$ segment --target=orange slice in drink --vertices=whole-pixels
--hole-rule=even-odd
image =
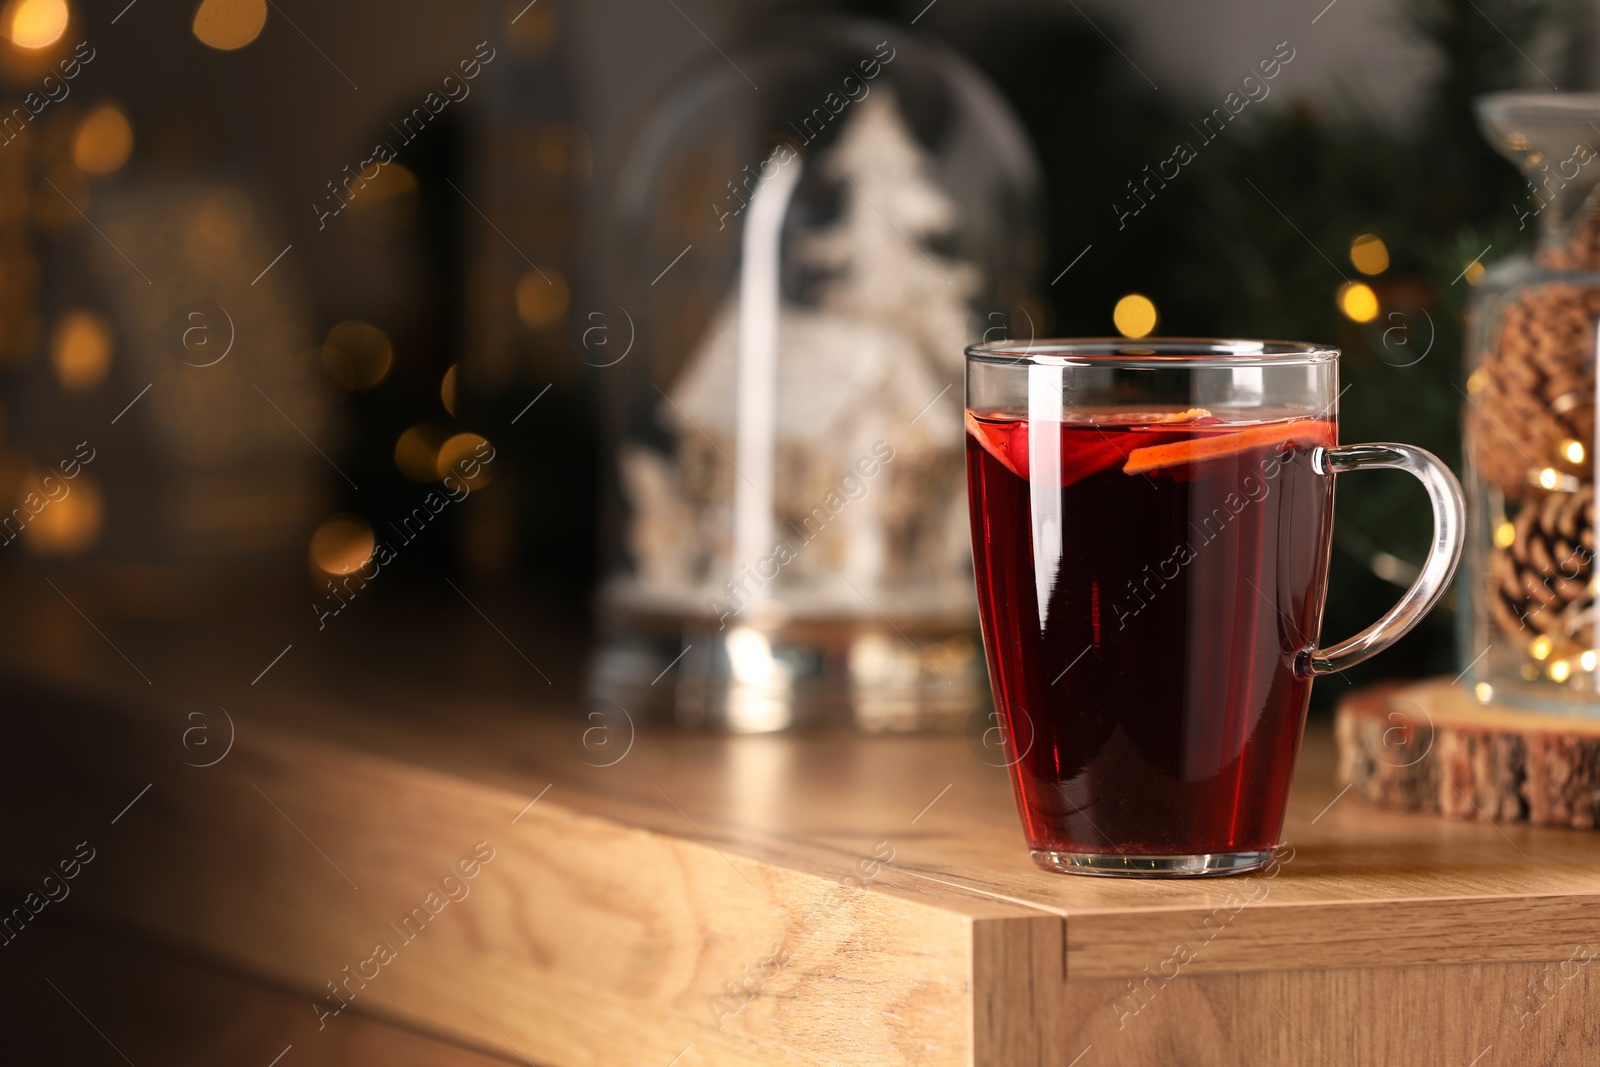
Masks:
[[[1142,426],[1180,424],[1215,424],[1221,421],[1213,416],[1207,408],[1192,408],[1181,412],[1158,415],[1152,414],[1127,416],[1123,421]]]
[[[1028,478],[1028,423],[1022,420],[1003,422],[986,422],[978,420],[970,411],[965,416],[965,425],[968,433],[992,456],[1013,473]]]
[[[1207,410],[1196,408],[1172,414],[1125,412],[1058,424],[1061,437],[1061,485],[1065,487],[1122,462],[1140,446],[1172,441],[1190,427],[1218,423]],[[985,421],[968,412],[965,417],[966,428],[981,447],[1013,473],[1027,480],[1030,476],[1030,423],[1026,420]]]
[[[1136,449],[1130,452],[1122,469],[1126,474],[1143,474],[1230,456],[1254,449],[1295,446],[1304,448],[1318,445],[1332,446],[1336,441],[1335,427],[1331,422],[1317,419],[1302,419],[1289,422],[1256,426],[1232,432],[1205,435]]]

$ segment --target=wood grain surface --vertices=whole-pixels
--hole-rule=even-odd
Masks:
[[[562,674],[549,686],[493,646],[333,644],[285,657],[258,686],[249,683],[273,653],[192,635],[117,633],[118,645],[159,683],[148,688],[91,642],[12,659],[4,687],[19,743],[4,749],[0,787],[15,830],[0,863],[5,885],[25,890],[83,838],[100,850],[60,907],[294,992],[319,1038],[368,1017],[537,1065],[862,1064],[1461,1064],[1529,1064],[1594,1064],[1600,1004],[1589,956],[1600,943],[1600,845],[1587,833],[1384,811],[1336,783],[1331,732],[1314,724],[1299,767],[1279,868],[1267,875],[1187,882],[1094,879],[1043,872],[1029,862],[1005,777],[967,737],[717,737],[646,731],[590,717]],[[233,745],[219,761],[183,733],[202,720],[219,732],[226,706]],[[461,861],[493,849],[467,879]],[[597,744],[596,725],[620,732]]]

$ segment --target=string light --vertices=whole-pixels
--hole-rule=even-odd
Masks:
[[[348,574],[365,565],[371,557],[375,547],[374,532],[364,520],[350,516],[336,516],[320,525],[311,539],[309,552],[312,565],[326,574]]]
[[[1537,478],[1538,483],[1543,489],[1552,490],[1556,488],[1560,481],[1558,472],[1551,468],[1546,468],[1539,471]]]
[[[79,169],[92,174],[109,174],[120,168],[130,156],[133,146],[133,131],[126,115],[115,102],[106,102],[95,108],[80,124],[73,138],[72,149],[72,161]]]
[[[371,240],[385,240],[401,232],[413,222],[418,212],[420,186],[413,172],[396,162],[385,164],[371,179],[363,178],[358,193],[349,204],[351,224],[361,236]]]
[[[546,330],[561,323],[566,315],[569,303],[569,289],[562,275],[552,269],[543,272],[529,271],[523,275],[516,286],[515,299],[519,317],[529,329],[537,331]]]
[[[92,389],[104,380],[110,368],[113,345],[112,333],[104,318],[92,311],[80,309],[66,313],[57,325],[52,338],[50,353],[52,367],[62,387],[69,392],[84,392]]]
[[[1371,287],[1361,282],[1347,282],[1337,290],[1336,301],[1341,311],[1350,319],[1359,323],[1369,322],[1376,318],[1380,309],[1378,298]]]
[[[20,49],[39,50],[55,44],[65,33],[70,20],[70,12],[65,0],[12,0],[0,14],[0,32]]]
[[[224,51],[235,50],[251,43],[260,34],[267,16],[266,0],[204,0],[196,12],[192,24],[192,30],[197,39],[212,48]]]
[[[1548,668],[1548,673],[1551,679],[1559,683],[1564,682],[1571,676],[1571,665],[1567,660],[1563,659],[1552,662]]]
[[[507,39],[512,46],[524,59],[533,60],[543,59],[555,44],[558,30],[556,11],[550,4],[535,4],[526,8],[516,5],[507,5],[505,12],[507,23],[504,29]]]
[[[102,493],[87,472],[80,472],[67,495],[50,503],[34,517],[23,530],[24,541],[34,554],[46,556],[68,556],[83,553],[97,542],[103,529],[104,509]],[[43,471],[39,476],[28,481],[43,488]]]
[[[1553,645],[1551,638],[1545,635],[1541,635],[1530,642],[1529,653],[1537,660],[1545,660],[1550,655]]]
[[[1576,465],[1583,463],[1586,453],[1585,448],[1581,442],[1573,439],[1567,439],[1562,446],[1562,452],[1569,463]]]
[[[440,389],[441,401],[448,414],[452,416],[456,415],[458,369],[457,364],[452,364],[448,369],[443,377]]]
[[[1377,234],[1370,232],[1363,232],[1352,239],[1349,253],[1352,264],[1362,273],[1369,276],[1380,274],[1390,266],[1390,257],[1386,244]]]
[[[1128,338],[1143,338],[1154,330],[1158,319],[1156,307],[1148,297],[1137,293],[1131,293],[1122,297],[1115,306],[1113,313],[1113,321],[1119,333]]]
[[[460,433],[449,438],[439,449],[435,466],[436,477],[443,478],[453,473],[464,480],[474,490],[488,486],[490,479],[488,467],[478,458],[484,454],[493,455],[486,439],[475,433]],[[475,470],[468,471],[475,466]]]
[[[402,433],[396,443],[394,454],[396,465],[406,477],[416,482],[427,483],[437,480],[440,449],[448,435],[443,428],[429,423],[414,425]]]
[[[389,372],[393,361],[392,345],[386,334],[375,326],[360,321],[347,321],[337,325],[329,331],[322,349],[322,361],[330,376],[346,389],[361,390],[370,388],[382,382]]]

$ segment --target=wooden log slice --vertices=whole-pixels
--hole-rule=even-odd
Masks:
[[[1554,715],[1479,704],[1463,685],[1434,680],[1419,683],[1389,684],[1354,693],[1342,701],[1336,714],[1337,780],[1379,805],[1401,810],[1432,812],[1460,818],[1528,822],[1536,825],[1591,829],[1600,824],[1600,717]]]

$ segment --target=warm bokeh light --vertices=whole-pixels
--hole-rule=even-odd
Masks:
[[[1586,671],[1593,672],[1600,661],[1595,650],[1587,650],[1581,654],[1579,658],[1580,666]]]
[[[50,357],[53,370],[62,387],[70,392],[82,392],[92,389],[104,380],[110,368],[113,348],[113,339],[110,327],[102,316],[90,310],[80,309],[66,312],[57,323],[51,340]]]
[[[35,501],[47,498],[52,487],[58,498],[47,503],[34,515],[23,529],[23,538],[30,551],[38,555],[65,556],[81,554],[89,549],[99,540],[104,525],[104,508],[102,495],[97,484],[88,473],[81,470],[76,478],[69,481],[61,479],[59,472],[37,472],[22,482],[23,500],[27,500],[29,494],[35,494]],[[48,475],[52,480],[47,484],[43,479]]]
[[[390,371],[393,360],[393,349],[388,336],[375,326],[360,321],[348,321],[336,325],[328,334],[322,349],[322,362],[329,375],[344,388],[354,390],[368,389],[382,382]]]
[[[128,160],[133,147],[133,132],[126,114],[116,103],[108,101],[99,105],[82,120],[74,136],[72,147],[72,160],[78,168],[91,174],[106,174],[116,171]]]
[[[359,235],[372,240],[383,240],[395,236],[412,223],[417,216],[420,200],[419,186],[414,174],[402,165],[392,162],[379,168],[376,174],[359,185],[352,183],[354,195],[349,204],[349,222]]]
[[[526,59],[533,60],[541,59],[548,55],[556,40],[558,27],[556,9],[548,3],[526,5],[517,3],[506,5],[507,23],[505,29],[506,38],[513,50]]]
[[[547,268],[542,275],[539,271],[530,271],[524,274],[517,284],[515,298],[519,316],[525,325],[531,330],[545,330],[558,325],[564,320],[569,304],[569,292],[567,284],[559,272]]]
[[[1474,689],[1474,694],[1480,702],[1486,704],[1492,701],[1494,693],[1493,687],[1488,683],[1480,682],[1475,684]]]
[[[1537,483],[1543,488],[1549,490],[1554,490],[1560,482],[1560,475],[1552,468],[1544,468],[1538,472],[1537,479]]]
[[[364,520],[351,516],[336,516],[323,522],[311,537],[309,555],[312,566],[323,573],[336,575],[351,573],[366,564],[371,557],[375,546],[374,532]]]
[[[1497,547],[1504,548],[1510,547],[1515,542],[1515,526],[1509,521],[1502,521],[1495,527],[1494,536],[1494,542]]]
[[[1157,320],[1157,312],[1152,300],[1141,294],[1133,293],[1124,296],[1114,306],[1113,319],[1117,330],[1124,336],[1130,338],[1140,338],[1148,335],[1155,327]]]
[[[215,49],[227,51],[244,47],[257,38],[263,28],[267,15],[266,0],[203,0],[195,14],[192,29],[197,39]]]
[[[1548,673],[1551,679],[1559,683],[1567,681],[1571,674],[1571,665],[1567,660],[1563,659],[1552,662],[1548,668]]]
[[[1378,275],[1390,266],[1389,252],[1385,243],[1376,233],[1364,232],[1353,238],[1349,253],[1352,264],[1362,273],[1368,275]]]
[[[1545,635],[1541,635],[1529,643],[1529,652],[1535,659],[1542,660],[1546,659],[1551,653],[1553,646],[1551,638]]]
[[[443,406],[450,415],[456,416],[458,365],[452,364],[446,372],[442,379],[440,393]]]
[[[70,20],[70,14],[66,0],[11,0],[0,14],[0,33],[18,47],[33,50],[44,49],[56,43],[64,35]]]
[[[1464,269],[1463,276],[1469,285],[1477,285],[1482,279],[1486,273],[1486,269],[1480,261],[1473,261]]]
[[[429,423],[424,423],[412,427],[403,432],[397,440],[394,453],[396,465],[407,478],[420,483],[432,482],[438,479],[438,467],[440,450],[449,434],[442,427]]]
[[[436,464],[436,477],[442,478],[453,473],[462,478],[475,490],[488,485],[491,479],[487,467],[479,461],[479,466],[470,476],[461,466],[477,459],[480,449],[489,444],[482,436],[472,433],[460,433],[449,438],[439,449]],[[485,447],[481,454],[491,454]]]
[[[1573,439],[1568,439],[1562,445],[1562,453],[1568,462],[1575,465],[1582,463],[1585,459],[1586,451],[1582,443]]]
[[[1380,307],[1377,295],[1371,287],[1362,282],[1347,282],[1339,288],[1336,299],[1340,310],[1349,318],[1358,323],[1365,323],[1374,320],[1378,315]]]

